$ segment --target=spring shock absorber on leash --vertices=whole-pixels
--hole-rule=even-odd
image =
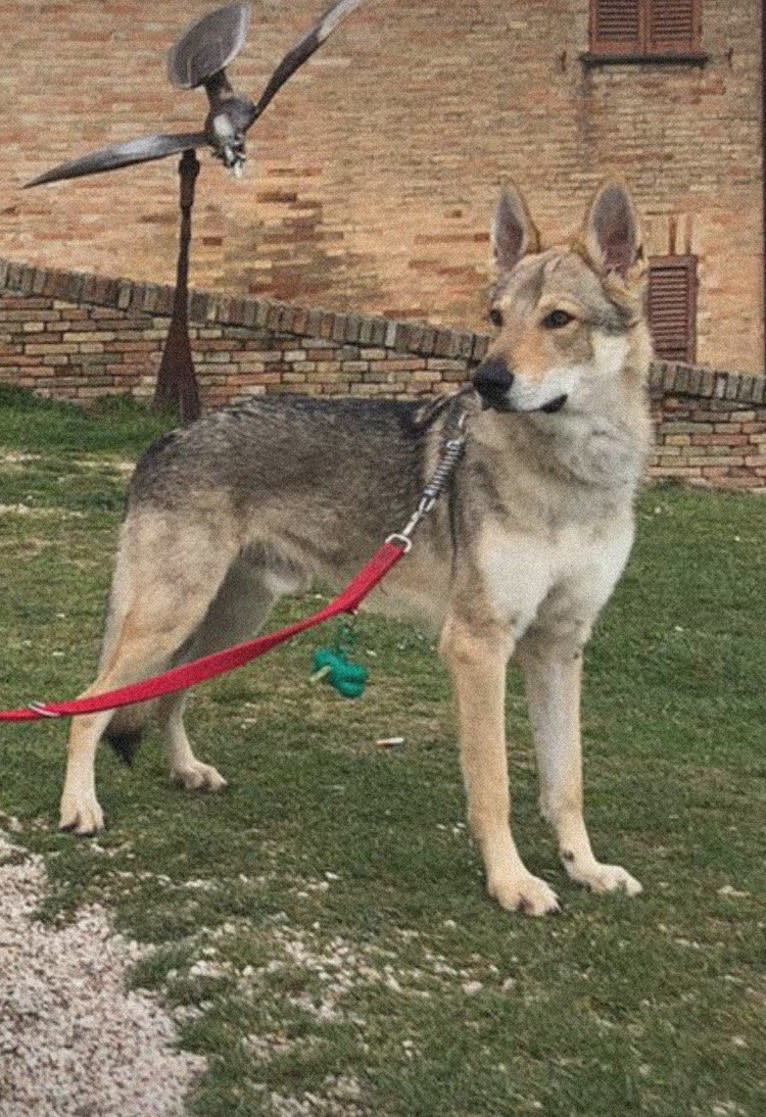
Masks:
[[[386,541],[402,544],[407,554],[412,546],[412,535],[422,519],[431,511],[446,487],[457,465],[461,460],[465,450],[466,440],[465,427],[467,412],[463,409],[458,416],[456,434],[445,441],[441,457],[434,472],[424,487],[417,507],[401,532],[390,535]]]
[[[355,638],[354,622],[357,613],[352,613],[351,622],[345,621],[332,648],[320,648],[313,655],[310,683],[326,682],[344,697],[355,698],[363,694],[368,678],[369,671],[362,665],[351,661],[349,657]],[[466,441],[465,426],[467,411],[461,410],[456,421],[456,433],[445,441],[437,466],[422,491],[417,507],[401,532],[390,534],[385,542],[400,547],[405,555],[413,546],[412,535],[423,518],[430,513],[446,487],[456,467],[464,454]]]

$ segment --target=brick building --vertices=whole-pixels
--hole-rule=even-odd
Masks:
[[[509,174],[526,190],[543,231],[563,235],[580,219],[588,197],[605,174],[617,174],[630,184],[644,219],[646,247],[653,264],[652,308],[667,356],[762,374],[764,345],[761,11],[752,0],[369,0],[277,97],[249,137],[250,162],[243,182],[232,181],[205,156],[198,184],[191,279],[200,288],[481,329],[489,270],[487,226],[502,178]],[[185,25],[214,4],[209,0],[0,0],[0,27],[6,55],[0,78],[5,109],[0,127],[4,169],[0,179],[0,256],[23,262],[162,283],[172,282],[176,247],[177,193],[175,159],[25,193],[22,183],[62,159],[140,134],[198,128],[205,113],[204,94],[174,92],[164,76],[164,52]],[[257,94],[282,52],[324,7],[324,0],[256,0],[248,44],[230,72],[240,88]]]

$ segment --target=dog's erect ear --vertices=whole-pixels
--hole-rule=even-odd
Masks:
[[[494,262],[499,271],[503,272],[512,269],[521,257],[530,252],[539,251],[540,245],[539,233],[532,220],[523,197],[514,185],[510,185],[502,192],[491,230],[491,239]]]
[[[592,203],[586,219],[584,241],[589,257],[602,273],[615,272],[624,277],[640,256],[640,236],[637,216],[628,192],[621,184],[607,183],[598,192]]]

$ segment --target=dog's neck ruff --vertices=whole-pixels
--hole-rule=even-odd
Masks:
[[[497,449],[502,449],[504,427],[513,440],[520,438],[526,460],[544,474],[558,474],[600,491],[625,492],[634,490],[642,474],[650,446],[650,429],[648,409],[642,404],[631,406],[632,420],[622,415],[610,415],[606,407],[597,412],[577,408],[570,397],[557,397],[544,407],[521,411],[506,406],[484,405],[482,412],[497,429]]]
[[[603,417],[595,417],[577,412],[564,411],[552,417],[540,414],[529,416],[537,430],[546,440],[546,453],[564,471],[581,483],[603,490],[634,490],[642,474],[649,447],[648,429],[636,428],[623,421],[616,421]]]

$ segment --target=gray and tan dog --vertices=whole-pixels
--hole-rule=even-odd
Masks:
[[[555,892],[525,868],[511,835],[504,710],[506,666],[513,657],[524,674],[539,768],[542,812],[555,831],[568,876],[596,892],[638,893],[641,885],[624,869],[595,860],[583,818],[579,710],[583,647],[628,558],[634,533],[633,500],[651,438],[645,389],[650,352],[636,215],[625,189],[609,183],[595,196],[578,239],[544,251],[520,193],[511,188],[502,195],[492,235],[499,276],[489,314],[498,331],[487,358],[475,373],[473,390],[434,404],[263,398],[221,410],[155,443],[136,467],[121,535],[98,676],[88,694],[117,687],[247,638],[260,627],[276,597],[305,589],[315,577],[337,584],[350,577],[390,531],[408,520],[459,408],[469,409],[466,452],[446,496],[421,528],[410,556],[391,573],[370,604],[441,630],[441,654],[450,671],[459,710],[461,759],[471,828],[484,858],[488,890],[503,907],[538,916],[558,909]],[[147,709],[135,708],[73,719],[60,825],[79,834],[94,834],[104,823],[94,784],[94,756],[102,734],[124,749],[138,736]],[[216,770],[194,757],[183,725],[183,694],[160,700],[158,712],[173,776],[188,788],[219,789],[225,782]]]

